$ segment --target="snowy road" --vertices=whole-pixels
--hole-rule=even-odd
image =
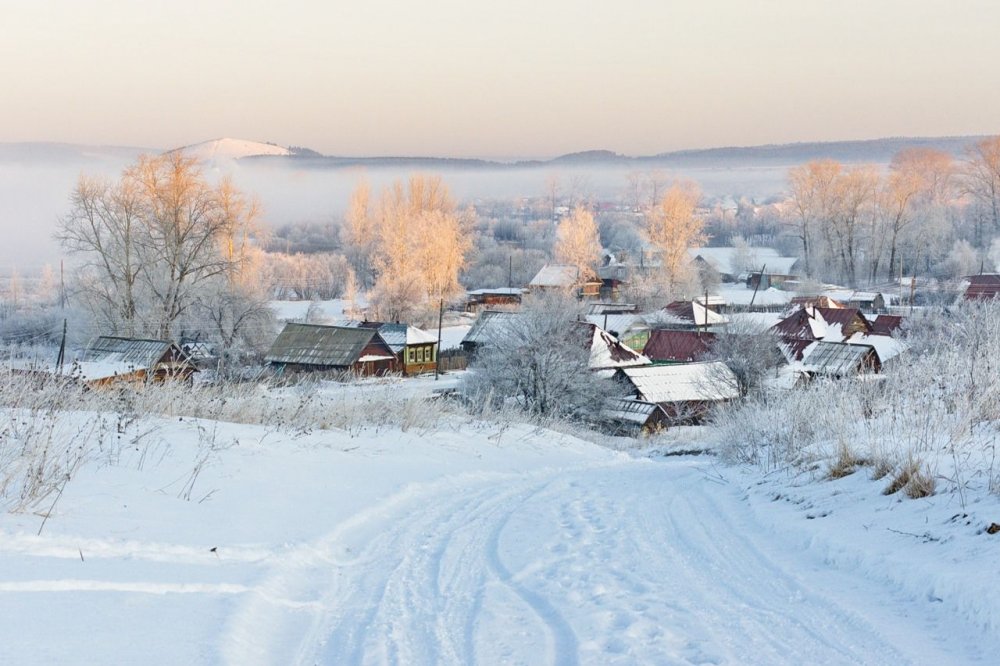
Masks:
[[[749,664],[902,664],[995,663],[996,641],[942,613],[939,604],[910,599],[849,572],[837,571],[760,526],[737,486],[716,477],[710,460],[677,459],[659,462],[625,460],[525,473],[466,473],[408,487],[345,521],[324,537],[271,560],[259,584],[241,595],[224,629],[220,648],[223,661],[234,664],[472,664]]]

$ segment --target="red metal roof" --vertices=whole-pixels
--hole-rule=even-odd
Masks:
[[[805,308],[798,310],[791,315],[774,325],[773,329],[777,334],[783,338],[799,339],[804,340],[817,340],[810,322],[811,317]]]
[[[643,354],[654,361],[690,362],[701,359],[709,350],[715,339],[715,334],[693,331],[671,330],[653,330],[643,350]]]
[[[890,336],[901,327],[903,319],[901,315],[890,315],[880,314],[872,323],[872,334]]]
[[[967,300],[988,300],[1000,297],[1000,274],[984,274],[965,277],[970,283],[965,292],[964,297]]]

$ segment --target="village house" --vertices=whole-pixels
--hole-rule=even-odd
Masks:
[[[698,423],[713,405],[735,399],[739,396],[738,383],[734,374],[724,363],[717,361],[704,362],[621,368],[615,373],[615,378],[624,385],[629,396],[641,401],[659,404],[669,416],[672,423]]]
[[[98,387],[120,382],[163,382],[169,380],[188,381],[198,370],[191,357],[176,344],[169,341],[111,336],[100,336],[90,343],[82,352],[77,360],[59,366],[29,362],[12,369],[27,374],[55,375],[82,382],[91,387]]]
[[[610,398],[604,402],[599,413],[600,419],[612,434],[620,436],[633,436],[652,433],[669,427],[670,419],[666,412],[660,405],[630,398]]]
[[[843,377],[869,373],[877,373],[881,371],[881,362],[874,346],[866,344],[818,341],[807,351],[803,360],[803,369],[812,376]]]
[[[515,287],[507,288],[487,288],[468,291],[465,308],[466,312],[474,313],[486,309],[506,306],[515,307],[520,305],[524,290]]]
[[[662,363],[687,363],[702,359],[710,350],[712,345],[715,341],[715,334],[708,332],[684,330],[658,329],[650,331],[649,338],[642,350],[643,354],[653,362]]]
[[[350,373],[361,376],[381,375],[399,372],[401,368],[397,355],[383,339],[376,328],[335,326],[294,323],[287,323],[263,359],[280,374],[307,372],[329,372]]]
[[[545,264],[527,285],[530,291],[562,290],[566,291],[575,290],[576,295],[580,298],[587,299],[600,297],[602,283],[600,279],[592,278],[582,275],[579,268],[571,265],[551,264]]]
[[[1000,297],[1000,274],[995,273],[991,274],[984,274],[968,276],[964,279],[968,282],[963,294],[963,299],[969,301],[988,300],[992,300]]]
[[[437,336],[431,333],[407,324],[350,320],[336,325],[354,328],[367,328],[377,330],[380,336],[396,357],[401,371],[404,375],[409,376],[435,371],[437,359]]]

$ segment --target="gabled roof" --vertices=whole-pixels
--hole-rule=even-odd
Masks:
[[[801,361],[804,357],[806,349],[814,344],[815,340],[795,338],[793,337],[782,337],[779,346],[786,358],[790,362],[797,361]]]
[[[532,279],[529,284],[529,287],[549,288],[570,288],[581,282],[582,277],[578,267],[570,265],[550,264],[545,264]]]
[[[639,426],[644,426],[653,421],[667,419],[667,414],[659,404],[627,398],[610,398],[603,403],[600,412],[600,417],[607,421],[630,423]]]
[[[738,387],[736,379],[731,370],[721,361],[666,365],[655,365],[631,368],[622,368],[618,372],[634,386],[640,399],[649,402],[664,403],[687,402],[714,402],[738,397]]]
[[[826,332],[826,323],[821,314],[817,316],[813,308],[801,308],[776,324],[773,329],[780,337],[790,339],[813,340],[822,339]]]
[[[179,347],[170,341],[147,339],[140,339],[110,336],[100,336],[85,349],[81,357],[80,362],[112,364],[118,364],[123,367],[129,367],[133,369],[149,369],[166,356],[172,347],[182,359],[186,360],[187,356]]]
[[[830,334],[829,327],[839,326],[842,333],[841,339],[849,335],[848,329],[852,327],[858,327],[866,332],[871,332],[871,325],[858,308],[832,308],[816,307],[815,311],[821,315],[828,326],[828,332],[824,339],[828,338]]]
[[[599,326],[605,330],[619,337],[631,331],[640,330],[645,330],[650,327],[642,315],[631,313],[633,314],[609,314],[605,315],[597,314],[586,315],[586,321],[592,324]]]
[[[978,275],[968,276],[965,278],[969,283],[964,293],[965,300],[988,300],[1000,297],[1000,274],[982,274]]]
[[[401,353],[406,345],[437,343],[437,337],[428,332],[406,324],[350,320],[335,325],[351,328],[367,328],[377,330],[382,339],[395,354]]]
[[[818,341],[807,351],[803,363],[805,370],[813,373],[834,376],[841,376],[858,372],[864,368],[866,364],[876,365],[879,361],[877,353],[872,345],[835,342]]]
[[[591,331],[591,342],[588,366],[593,370],[602,370],[647,365],[651,363],[649,359],[625,345],[612,335],[598,326],[587,322],[578,322],[578,325],[589,327]]]
[[[872,334],[890,336],[902,327],[903,320],[903,316],[899,315],[894,315],[880,314],[871,322]]]
[[[743,249],[731,247],[714,247],[694,248],[688,249],[688,254],[691,259],[701,259],[723,274],[739,274],[749,269],[760,270],[766,263],[769,274],[787,274],[776,270],[772,265],[781,263],[781,267],[790,270],[797,258],[782,258],[776,249],[768,247],[751,247]],[[744,259],[749,260],[752,266],[735,265],[742,254]]]
[[[484,344],[488,342],[499,333],[501,327],[507,322],[512,321],[512,318],[520,316],[515,312],[490,310],[484,310],[479,315],[469,330],[462,339],[460,344]]]
[[[651,331],[650,336],[643,350],[643,354],[654,361],[691,362],[703,357],[709,350],[715,339],[715,334],[697,331],[675,330],[667,330],[661,329]]]
[[[722,325],[729,322],[725,317],[697,302],[687,301],[676,301],[663,308],[667,313],[683,321],[689,325],[704,326]]]
[[[336,367],[349,367],[359,360],[365,347],[374,341],[385,345],[387,353],[391,351],[374,328],[334,326],[294,323],[287,323],[273,344],[265,357],[265,361],[271,363],[309,365]]]

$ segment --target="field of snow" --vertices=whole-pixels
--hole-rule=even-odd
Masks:
[[[885,496],[860,473],[832,483],[775,474],[762,482],[749,471],[720,467],[712,457],[650,457],[631,455],[529,425],[477,422],[457,414],[390,425],[375,419],[348,429],[222,423],[181,417],[144,418],[123,424],[53,500],[0,519],[0,663],[289,664],[641,663],[714,664],[994,663],[1000,645],[1000,588],[993,570],[998,539],[981,533],[986,518],[1000,515],[1000,503],[991,500],[961,513],[946,496],[908,502]],[[437,382],[425,379],[388,386],[390,394],[417,396],[455,383],[454,375]],[[362,389],[331,384],[314,390],[336,396]]]

